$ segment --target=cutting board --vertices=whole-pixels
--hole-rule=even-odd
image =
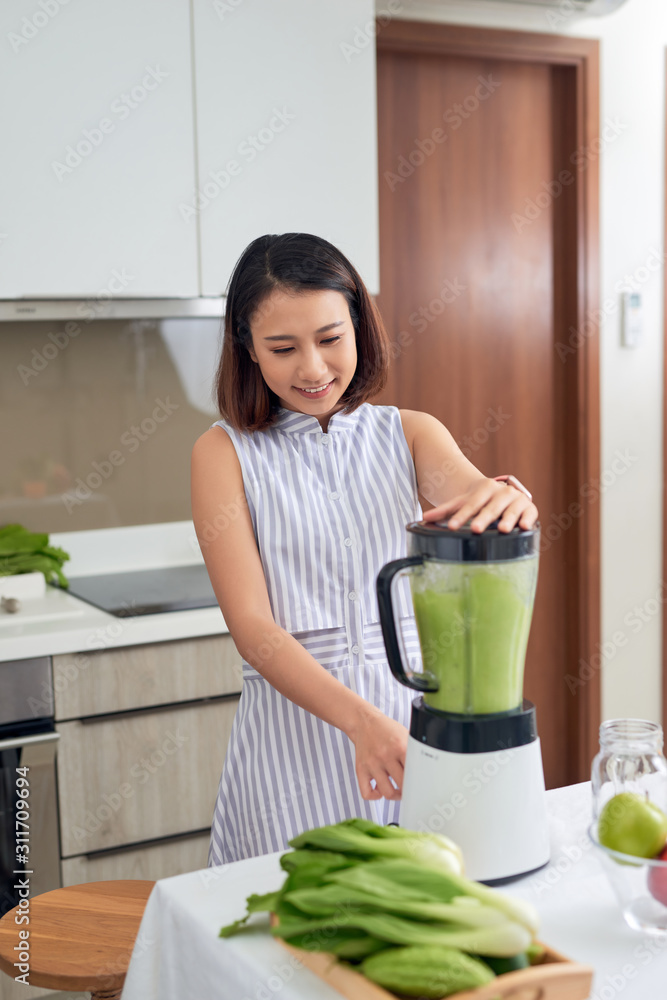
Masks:
[[[0,630],[18,626],[29,626],[46,622],[56,622],[62,619],[76,619],[82,617],[87,609],[85,605],[72,599],[67,592],[55,587],[49,587],[47,592],[41,596],[21,596],[16,593],[16,588],[8,585],[3,592],[8,596],[18,596],[20,604],[19,610],[14,613],[9,613],[0,609]],[[18,576],[4,579],[11,580],[20,580]],[[44,581],[43,574],[39,573],[40,578]]]

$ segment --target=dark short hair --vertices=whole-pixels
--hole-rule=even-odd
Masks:
[[[281,404],[278,397],[266,385],[258,365],[252,361],[249,350],[252,346],[250,323],[252,317],[275,289],[298,293],[319,290],[334,290],[343,294],[347,302],[355,331],[358,358],[355,373],[342,399],[345,413],[351,412],[382,389],[386,383],[389,355],[387,335],[381,317],[358,272],[338,249],[322,238],[304,233],[259,236],[246,248],[236,264],[227,292],[223,347],[216,377],[218,406],[222,416],[237,429],[255,431],[267,428],[274,422]]]

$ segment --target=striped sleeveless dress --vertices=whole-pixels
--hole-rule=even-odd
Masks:
[[[317,418],[281,408],[277,422],[267,430],[251,433],[236,430],[224,420],[216,422],[228,432],[237,453],[275,622],[296,638],[326,670],[389,716],[408,727],[413,692],[393,679],[386,658],[376,597],[376,577],[383,564],[406,554],[406,524],[421,517],[414,466],[397,407],[363,404],[351,414],[334,413],[324,434]],[[360,816],[382,824],[398,821],[399,803],[383,799],[368,802],[361,797],[354,767],[354,746],[345,734],[283,697],[255,670],[244,661],[242,692],[225,758],[213,817],[208,864],[217,865],[285,849],[288,841],[306,829]],[[408,581],[402,579],[394,589],[409,666],[419,669],[420,653]]]

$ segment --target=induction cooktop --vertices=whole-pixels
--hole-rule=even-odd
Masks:
[[[216,607],[217,602],[205,565],[197,564],[158,569],[134,571],[75,578],[70,581],[69,593],[104,611],[121,618],[183,610]]]

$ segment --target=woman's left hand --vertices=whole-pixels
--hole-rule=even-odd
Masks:
[[[538,510],[527,495],[511,486],[489,479],[484,479],[477,482],[466,492],[424,513],[424,521],[447,520],[447,526],[454,530],[461,527],[471,518],[471,528],[474,532],[481,533],[495,520],[499,518],[498,531],[509,532],[516,526],[523,529],[533,528],[538,518]]]

